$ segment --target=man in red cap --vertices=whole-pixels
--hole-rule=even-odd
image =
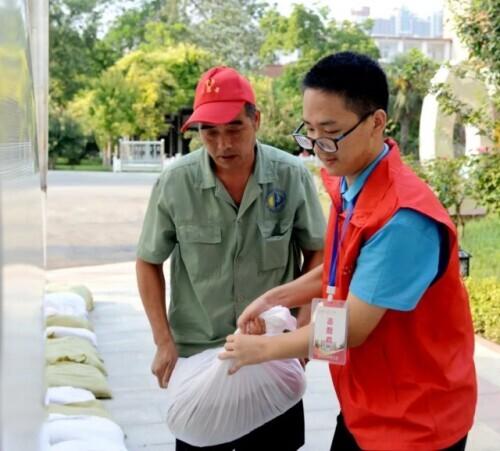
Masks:
[[[253,90],[249,82],[235,70],[227,67],[215,67],[203,74],[196,89],[193,113],[183,126],[182,131],[197,126],[204,147],[179,159],[165,170],[153,188],[137,252],[137,275],[140,294],[151,325],[157,351],[151,368],[161,386],[166,387],[178,357],[187,357],[210,348],[222,346],[227,335],[236,329],[236,320],[251,300],[272,288],[293,279],[321,263],[325,224],[312,177],[297,157],[256,141],[260,120]],[[304,442],[304,426],[303,407],[301,402],[282,415],[234,442],[210,448],[210,450],[245,450],[270,449],[270,440],[276,440],[275,450],[290,451],[300,448]],[[171,286],[168,316],[165,304],[165,282],[162,268],[164,261],[171,255]],[[196,448],[177,439],[176,450],[192,450]]]

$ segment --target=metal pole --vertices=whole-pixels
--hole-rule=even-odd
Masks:
[[[165,166],[165,161],[166,157],[165,152],[165,141],[162,137],[161,142],[161,169],[162,171]]]
[[[48,0],[32,0],[29,2],[31,29],[31,46],[33,74],[33,81],[36,107],[37,139],[40,173],[40,180],[41,188],[45,193],[47,189],[48,151],[48,99],[49,65],[49,25]]]

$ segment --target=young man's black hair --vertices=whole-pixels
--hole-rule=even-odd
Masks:
[[[303,90],[310,88],[338,94],[345,99],[347,108],[356,113],[359,117],[378,109],[382,109],[387,113],[389,93],[387,79],[383,70],[377,62],[366,55],[350,52],[341,52],[324,57],[313,66],[306,75],[303,81]]]

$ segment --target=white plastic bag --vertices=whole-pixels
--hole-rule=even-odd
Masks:
[[[113,443],[117,446],[124,446],[124,434],[120,426],[107,418],[87,415],[66,415],[53,413],[49,415],[47,423],[46,421],[49,438],[51,445],[66,441],[75,440],[84,440],[91,438],[94,440],[105,440]]]
[[[43,302],[44,315],[46,317],[54,315],[66,315],[87,318],[88,316],[85,300],[81,295],[69,291],[67,292],[61,292],[45,294]]]
[[[47,388],[45,400],[45,405],[54,404],[59,404],[63,405],[66,404],[84,402],[96,400],[95,395],[90,391],[85,389],[68,386],[59,386],[57,387],[51,387]]]
[[[88,438],[90,439],[83,439],[64,441],[51,446],[50,451],[127,451],[124,445],[119,444],[102,439]]]
[[[95,333],[89,330],[81,328],[68,327],[62,326],[48,326],[46,330],[45,334],[47,338],[59,338],[68,336],[72,336],[81,338],[85,339],[91,343],[95,347],[97,347],[97,338]]]
[[[303,395],[306,383],[304,372],[297,359],[278,360],[255,365],[245,366],[232,376],[228,375],[228,371],[232,364],[231,360],[220,361],[218,355],[224,348],[214,348],[187,358],[180,358],[172,374],[168,387],[167,423],[175,437],[194,446],[211,446],[235,440],[257,428],[285,412],[299,402]],[[296,328],[296,321],[285,307],[274,307],[260,316],[266,323],[266,335],[274,335]]]

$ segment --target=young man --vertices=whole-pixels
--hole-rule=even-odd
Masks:
[[[295,134],[298,144],[307,149],[313,149],[325,166],[324,179],[332,199],[323,270],[317,269],[288,284],[271,290],[255,300],[240,316],[238,324],[244,331],[247,323],[272,305],[296,306],[308,303],[315,297],[326,297],[328,292],[348,303],[348,352],[345,366],[331,365],[330,370],[341,407],[331,449],[344,451],[364,449],[389,450],[464,450],[468,431],[472,426],[476,401],[476,383],[473,355],[474,338],[467,294],[459,275],[457,232],[446,211],[426,184],[402,163],[397,145],[392,139],[383,140],[387,117],[388,91],[386,76],[378,64],[366,56],[346,52],[328,56],[317,63],[306,75],[303,84],[303,123]],[[221,358],[235,358],[233,372],[243,365],[275,359],[308,355],[309,325],[295,332],[276,337],[229,336]],[[298,133],[305,126],[306,136]]]
[[[235,70],[225,67],[216,67],[202,75],[196,90],[193,114],[183,126],[183,130],[197,124],[204,148],[184,157],[168,167],[160,177],[153,189],[138,247],[137,274],[140,293],[152,330],[157,351],[151,368],[162,388],[167,385],[178,356],[187,357],[213,347],[222,346],[227,335],[236,329],[236,320],[251,300],[273,287],[292,280],[322,262],[324,220],[312,178],[299,159],[279,150],[257,142],[256,137],[261,115],[255,106],[255,97],[249,82]],[[282,415],[235,442],[214,447],[209,450],[247,450],[264,449],[270,437],[279,437],[284,451],[297,450],[304,442],[303,406],[301,402]],[[171,288],[168,315],[165,304],[165,282],[161,265],[171,255]],[[176,450],[198,449],[178,440]]]

